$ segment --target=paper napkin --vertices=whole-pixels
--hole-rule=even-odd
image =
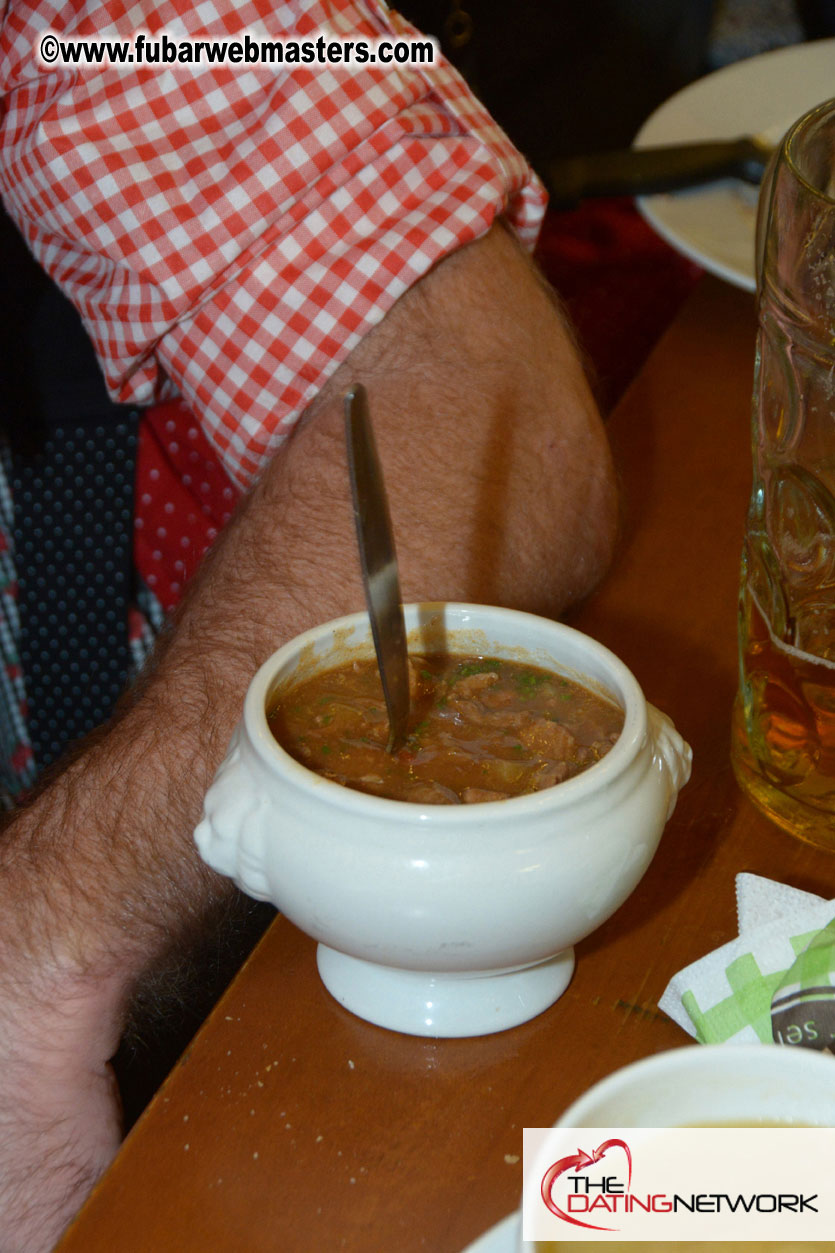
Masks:
[[[738,937],[674,975],[658,1006],[700,1042],[774,1042],[835,1052],[835,902],[756,875],[742,873],[736,877]]]

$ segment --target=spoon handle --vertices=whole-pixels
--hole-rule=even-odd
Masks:
[[[406,738],[409,710],[409,682],[406,637],[394,541],[384,481],[376,447],[366,391],[362,384],[355,384],[344,397],[348,464],[364,589],[390,726],[388,752],[395,752]]]

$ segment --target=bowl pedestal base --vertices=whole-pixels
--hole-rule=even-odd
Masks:
[[[431,973],[387,967],[345,955],[320,943],[317,950],[317,965],[324,985],[338,1002],[359,1017],[383,1027],[408,1034],[435,1038],[468,1037],[490,1034],[516,1026],[540,1014],[559,998],[569,984],[574,968],[573,947],[535,965],[507,971]]]

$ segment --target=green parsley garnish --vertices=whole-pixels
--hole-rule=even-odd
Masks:
[[[494,660],[476,660],[471,662],[463,662],[458,665],[455,672],[450,678],[450,682],[453,683],[459,679],[482,673],[497,672],[501,669],[501,662]]]
[[[541,685],[541,684],[549,679],[548,675],[525,671],[518,676],[516,681],[517,691],[523,696],[532,696]]]

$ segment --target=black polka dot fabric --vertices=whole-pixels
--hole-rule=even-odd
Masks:
[[[15,459],[13,480],[15,561],[19,578],[20,648],[32,744],[39,769],[50,763],[70,744],[107,719],[124,686],[129,668],[127,613],[132,568],[131,551],[138,414],[122,409],[119,421],[93,425],[72,425],[50,429],[40,453]]]

